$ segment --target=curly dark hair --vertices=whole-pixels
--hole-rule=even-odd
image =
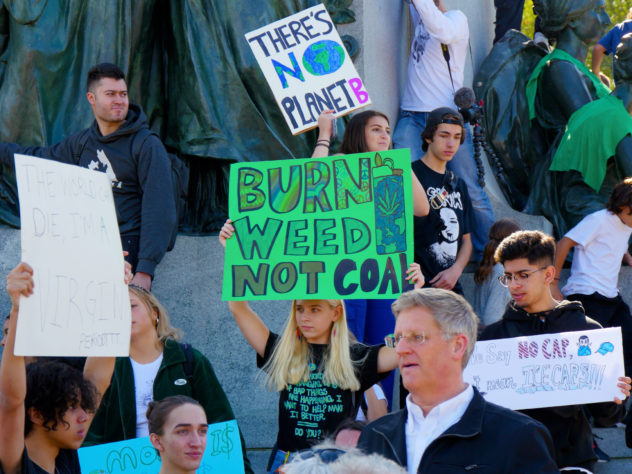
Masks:
[[[29,415],[29,408],[37,410],[44,420],[43,426],[48,430],[55,430],[60,423],[66,426],[70,426],[64,419],[65,412],[70,408],[79,405],[87,412],[94,413],[97,408],[97,400],[96,389],[92,383],[84,379],[81,372],[67,364],[56,361],[39,361],[30,364],[26,367],[27,391],[25,402],[25,437],[31,431],[33,424]]]
[[[515,260],[522,258],[526,258],[531,265],[539,263],[548,265],[552,265],[554,260],[556,244],[554,238],[551,236],[539,231],[519,231],[513,233],[502,241],[498,247],[495,254],[495,260],[504,265],[505,262]]]
[[[632,33],[628,33],[622,37],[620,42],[616,49],[616,52],[614,56],[613,71],[615,82],[618,85],[625,82],[632,82]]]
[[[632,178],[626,178],[615,186],[606,205],[607,210],[614,214],[618,214],[622,212],[625,206],[632,210]]]

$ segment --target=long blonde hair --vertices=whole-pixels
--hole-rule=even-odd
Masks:
[[[298,338],[296,318],[296,301],[293,301],[291,311],[283,333],[280,337],[269,360],[263,368],[267,376],[267,386],[270,390],[279,391],[286,389],[288,385],[293,385],[309,381],[310,377],[310,347],[305,337]],[[323,384],[334,385],[346,390],[359,391],[360,385],[350,353],[350,345],[351,337],[347,326],[345,305],[342,300],[325,300],[333,309],[341,305],[341,316],[332,324],[330,340],[322,362],[324,366],[323,377]]]
[[[150,313],[156,314],[157,318],[156,329],[159,340],[164,344],[168,339],[172,339],[176,341],[180,341],[182,337],[182,331],[179,329],[171,325],[167,310],[162,305],[152,293],[141,287],[134,285],[129,285],[128,287],[129,291],[137,297]]]

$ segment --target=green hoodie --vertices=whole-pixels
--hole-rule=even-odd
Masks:
[[[172,340],[167,340],[164,346],[163,359],[153,384],[153,400],[160,400],[173,395],[186,395],[198,401],[204,409],[209,424],[235,419],[231,406],[218,380],[208,359],[198,351],[193,349],[193,366],[192,383],[188,383],[185,371],[186,356],[180,345]],[[114,373],[109,387],[95,416],[83,446],[90,446],[136,438],[136,408],[133,370],[129,357],[117,358]],[[240,432],[245,472],[254,473],[247,457],[245,444]]]

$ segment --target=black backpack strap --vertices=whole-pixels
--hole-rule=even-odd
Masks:
[[[449,74],[453,90],[454,93],[456,91],[455,90],[452,73],[450,63],[450,54],[449,49],[447,44],[442,43],[441,46],[443,56],[447,64]]]
[[[185,374],[187,380],[192,390],[193,388],[193,378],[194,366],[193,349],[191,345],[186,343],[178,343],[185,356],[185,362],[183,363],[183,367]]]
[[[81,134],[78,139],[77,143],[78,147],[72,151],[73,163],[78,164],[81,156],[84,150],[89,137],[90,128],[86,128]]]

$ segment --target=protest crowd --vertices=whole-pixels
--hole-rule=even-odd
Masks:
[[[312,157],[305,160],[305,214],[332,207],[318,182],[322,162],[342,163],[345,156],[367,156],[384,169],[391,151],[410,150],[410,174],[398,169],[383,182],[400,184],[400,194],[385,205],[411,201],[413,261],[392,257],[383,273],[370,261],[344,259],[343,275],[318,280],[318,264],[258,269],[270,273],[270,286],[291,294],[291,309],[283,328],[276,334],[245,300],[260,299],[258,277],[233,269],[233,288],[210,282],[210,290],[232,295],[225,307],[252,350],[247,354],[261,371],[261,380],[252,380],[252,390],[278,391],[278,426],[266,473],[399,473],[476,471],[507,473],[590,472],[610,458],[599,446],[592,428],[625,425],[625,444],[632,450],[632,407],[627,403],[632,387],[632,315],[617,286],[622,265],[632,265],[632,176],[624,158],[632,156],[632,18],[609,30],[602,0],[535,0],[537,47],[557,57],[536,70],[533,120],[559,153],[584,147],[596,150],[594,133],[579,144],[572,141],[586,126],[575,118],[588,107],[560,91],[557,106],[566,113],[566,123],[540,113],[549,82],[563,76],[585,85],[588,105],[614,99],[625,104],[625,131],[608,140],[621,176],[614,181],[604,162],[601,176],[608,193],[585,213],[576,215],[562,196],[557,204],[574,216],[555,226],[557,238],[539,230],[525,230],[514,219],[495,219],[473,137],[475,128],[454,98],[463,87],[469,40],[468,18],[462,11],[446,9],[443,0],[408,0],[413,32],[405,86],[396,121],[378,110],[354,110],[339,141],[336,136],[338,107],[320,106]],[[128,356],[42,357],[20,355],[20,322],[29,299],[44,291],[34,269],[38,263],[25,258],[5,278],[12,308],[3,325],[0,371],[0,473],[80,473],[81,452],[110,443],[146,438],[162,473],[194,473],[222,441],[242,445],[236,472],[255,473],[247,454],[247,442],[210,359],[188,343],[152,290],[164,254],[174,246],[179,216],[173,161],[139,105],[130,103],[125,74],[116,64],[95,64],[86,78],[87,99],[94,113],[94,124],[49,147],[0,142],[0,163],[12,165],[15,153],[104,172],[110,182],[123,255],[119,270],[127,285],[131,322]],[[491,388],[469,377],[468,366],[479,362],[476,345],[513,337],[526,341],[525,358],[535,343],[550,362],[572,350],[577,360],[622,351],[622,364],[609,380],[611,398],[588,402],[578,397],[581,387],[567,380],[562,402],[513,409],[488,400]],[[251,225],[246,214],[229,214],[218,235],[229,265],[239,252],[265,254],[267,225]],[[524,1],[496,0],[495,43],[501,44],[507,31],[520,28]],[[274,230],[287,255],[305,255],[299,234]],[[599,90],[611,81],[599,70],[604,55],[614,55],[616,88],[602,96]],[[283,198],[270,203],[281,217],[288,202],[283,181],[269,169],[270,188],[279,187]],[[333,299],[309,299],[328,284],[342,296],[360,287],[364,296]],[[562,50],[594,47],[592,71]],[[604,328],[620,328],[622,344],[597,343],[595,334]],[[357,184],[353,191],[336,193],[336,203],[362,204],[362,188]],[[532,378],[533,391],[553,391],[554,370],[545,382],[544,369]],[[287,280],[298,272],[307,279],[305,292],[294,293]],[[259,209],[253,187],[239,203],[240,210]],[[474,273],[474,298],[465,299],[463,273]],[[320,253],[335,258],[339,249],[322,237]],[[249,168],[234,181],[251,186],[258,173]],[[215,437],[214,425],[234,430],[231,439]],[[358,245],[357,233],[345,231],[344,247]],[[395,287],[391,299],[369,297]],[[564,287],[559,283],[563,267],[571,270]],[[384,235],[398,227],[380,220]],[[577,332],[577,345],[567,345],[569,332]],[[556,168],[560,175],[588,168]],[[316,241],[332,228],[315,228]],[[396,235],[381,244],[399,246]],[[560,8],[571,20],[561,25]],[[521,379],[527,369],[511,377]]]

